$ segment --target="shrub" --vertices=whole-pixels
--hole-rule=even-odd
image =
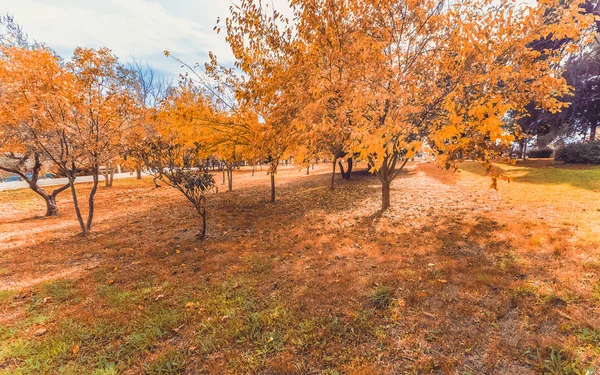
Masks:
[[[391,290],[388,287],[380,285],[370,291],[369,295],[369,299],[371,303],[375,308],[379,309],[383,309],[388,307],[391,303],[393,298]]]
[[[546,147],[547,148],[534,149],[528,152],[528,157],[533,158],[551,158],[553,154],[554,150]]]
[[[567,145],[561,149],[557,150],[555,156],[556,160],[563,161],[567,163],[588,164],[600,164],[600,141],[593,141],[595,142],[583,143],[575,143]]]

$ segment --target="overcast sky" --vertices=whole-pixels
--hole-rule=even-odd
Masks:
[[[218,35],[213,30],[217,17],[227,17],[231,2],[227,0],[1,0],[0,5],[0,12],[7,12],[15,16],[18,23],[22,25],[31,38],[47,44],[62,56],[66,58],[70,57],[76,46],[95,47],[107,46],[125,62],[135,55],[135,59],[146,61],[165,75],[176,75],[180,70],[179,64],[163,55],[163,50],[168,50],[174,55],[192,64],[196,62],[205,62],[209,51],[214,51],[222,62],[229,65],[232,61],[232,56],[222,33]]]

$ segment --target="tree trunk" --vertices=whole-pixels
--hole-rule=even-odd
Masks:
[[[225,184],[225,169],[226,168],[222,167],[222,184]]]
[[[58,208],[56,200],[56,196],[52,195],[48,195],[44,197],[43,197],[45,201],[47,209],[45,216],[56,216],[58,213]]]
[[[270,174],[271,184],[271,203],[275,203],[276,199],[275,179],[275,174],[273,173]]]
[[[77,218],[79,222],[81,230],[83,236],[87,236],[87,232],[85,224],[82,217],[80,208],[78,202],[74,181],[75,181],[75,177],[73,176],[69,176],[69,181],[73,200]]]
[[[350,180],[351,175],[353,168],[353,159],[354,158],[350,157],[347,162],[348,166],[348,168],[346,172],[346,179],[349,180]]]
[[[200,240],[204,240],[206,237],[206,210],[207,209],[203,208],[200,213],[201,218],[202,222],[201,230],[197,235]]]
[[[593,124],[592,126],[591,124],[590,135],[590,141],[594,141],[596,140],[596,136],[597,128],[598,124]]]
[[[307,166],[306,174],[309,175],[310,171],[310,166],[311,165]]]
[[[382,181],[382,210],[386,210],[387,209],[391,206],[390,197],[390,183],[388,182]]]
[[[233,168],[231,166],[228,170],[228,191],[231,192],[232,192],[233,188],[232,183],[233,172]]]
[[[338,163],[338,164],[340,168],[340,173],[343,180],[347,179],[346,178],[346,174],[344,170],[344,167],[341,160]]]
[[[158,182],[159,177],[158,176],[154,176],[153,183],[154,181],[155,187],[156,188],[160,188],[161,186]]]
[[[95,166],[92,173],[93,179],[94,180],[93,187],[89,195],[88,200],[89,209],[88,214],[87,223],[86,228],[87,226],[87,231],[90,231],[92,225],[94,213],[94,200],[98,185],[99,179],[98,166]]]
[[[108,187],[111,188],[113,187],[114,175],[115,174],[114,169],[111,169],[109,175],[109,183]]]
[[[101,173],[103,174],[105,181],[105,188],[109,188],[110,186],[108,170],[106,170]]]
[[[142,180],[142,172],[140,168],[136,168],[136,179],[140,180],[141,178]]]
[[[334,157],[333,166],[333,170],[331,180],[331,190],[334,190],[335,188],[335,181],[336,165],[336,161]]]

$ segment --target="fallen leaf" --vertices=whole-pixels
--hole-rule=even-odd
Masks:
[[[47,333],[48,330],[45,328],[41,328],[37,330],[32,334],[37,337],[38,337],[43,335]]]

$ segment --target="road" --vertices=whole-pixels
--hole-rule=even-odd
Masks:
[[[29,188],[29,185],[24,181],[13,181],[11,182],[4,182],[0,183],[0,191],[16,190],[20,189]],[[50,186],[62,186],[68,183],[68,178],[56,178],[54,179],[41,179],[38,181],[38,185],[43,187]],[[77,176],[75,183],[92,182],[93,180],[93,176]],[[115,179],[131,178],[135,178],[135,173],[131,174],[128,172],[124,173],[119,173],[114,175]],[[100,181],[104,181],[104,177],[100,174]]]

